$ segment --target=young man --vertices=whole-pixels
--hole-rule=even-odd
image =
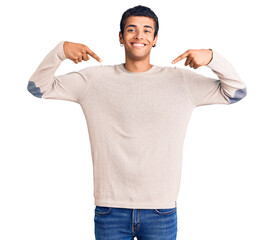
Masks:
[[[195,69],[201,66],[207,66],[217,75],[218,79],[209,78],[190,70],[174,67],[162,67],[150,64],[150,55],[152,47],[156,46],[159,26],[157,17],[151,9],[139,5],[124,12],[121,20],[119,37],[120,43],[125,49],[125,63],[115,65],[93,66],[77,71],[58,76],[53,75],[63,60],[70,59],[76,63],[89,60],[89,55],[101,62],[100,58],[85,45],[64,41],[60,42],[45,58],[31,77],[28,83],[28,91],[38,98],[67,100],[79,103],[83,110],[87,122],[92,152],[95,206],[95,234],[97,240],[132,239],[136,236],[139,240],[159,240],[176,239],[177,231],[177,211],[176,200],[179,192],[181,175],[182,159],[182,151],[187,125],[193,109],[201,105],[218,104],[233,104],[246,96],[246,87],[230,63],[213,49],[196,49],[188,50],[173,61],[173,63],[186,59],[185,64]]]

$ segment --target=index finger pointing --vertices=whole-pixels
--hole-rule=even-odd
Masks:
[[[187,50],[186,52],[185,52],[172,61],[172,64],[177,63],[177,62],[182,60],[188,56],[189,54]]]
[[[98,61],[101,62],[102,61],[92,50],[87,47],[87,53],[92,57]]]

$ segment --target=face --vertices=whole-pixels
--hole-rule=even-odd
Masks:
[[[141,60],[149,58],[151,49],[153,45],[157,43],[158,33],[154,40],[155,24],[153,19],[148,17],[140,16],[129,16],[126,20],[124,31],[124,36],[119,32],[120,43],[124,45],[125,49],[126,57],[135,60]],[[142,45],[136,45],[133,43],[139,43]]]

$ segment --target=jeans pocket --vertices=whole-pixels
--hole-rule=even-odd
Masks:
[[[95,214],[100,215],[106,215],[110,213],[112,208],[110,207],[99,206],[95,206]]]
[[[168,215],[173,213],[176,212],[177,208],[178,207],[173,207],[175,208],[171,208],[159,209],[154,209],[154,213],[155,212],[160,215]]]

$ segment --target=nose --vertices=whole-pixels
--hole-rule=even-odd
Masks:
[[[136,31],[136,35],[135,38],[138,39],[142,39],[143,38],[142,35],[141,31]]]

